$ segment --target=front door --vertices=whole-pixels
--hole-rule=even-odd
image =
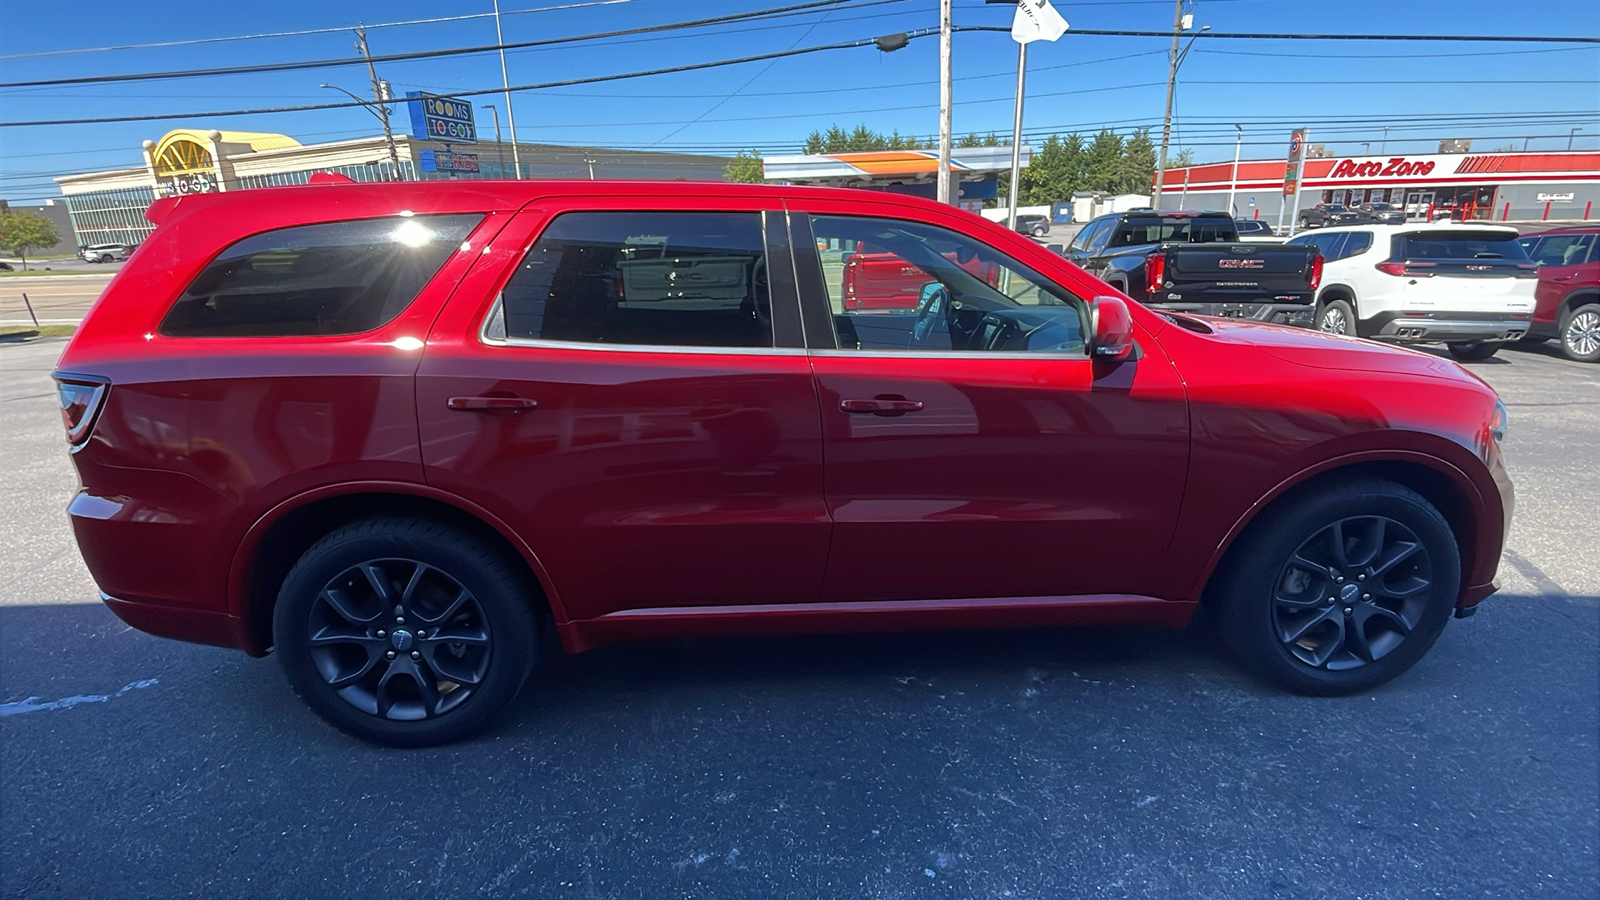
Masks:
[[[798,278],[822,411],[828,507],[835,523],[823,596],[832,601],[1026,597],[1153,592],[1177,516],[1188,456],[1188,423],[1183,388],[1171,364],[1150,337],[1141,335],[1139,359],[1119,364],[1096,364],[1086,353],[1088,278],[1075,293],[967,234],[959,212],[929,223],[873,217],[848,202],[811,203],[804,213],[791,209]],[[805,251],[820,244],[852,241],[892,254],[927,280],[914,309],[850,310],[842,303],[841,286]]]
[[[548,201],[522,212],[464,282],[434,330],[417,377],[417,400],[428,483],[484,507],[516,530],[536,554],[559,598],[558,614],[579,621],[629,609],[816,601],[819,596],[830,526],[823,506],[821,445],[816,396],[802,342],[784,227],[767,228],[769,214],[758,209],[697,210],[694,197]]]

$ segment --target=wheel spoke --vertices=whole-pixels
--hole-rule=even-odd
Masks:
[[[359,612],[354,599],[345,590],[331,586],[324,589],[320,597],[332,608],[335,613],[353,625],[364,625],[371,622],[381,614],[381,610],[371,616],[363,617]]]
[[[368,648],[368,657],[364,664],[353,672],[328,681],[329,685],[336,690],[339,690],[359,682],[367,677],[382,658],[381,652],[374,648]]]
[[[442,647],[424,645],[422,651],[424,659],[432,669],[444,678],[462,685],[477,685],[482,680],[481,665],[469,665],[465,659],[457,658]]]
[[[411,576],[401,594],[399,602],[409,613],[413,610],[412,602],[416,591],[429,567],[424,564],[417,563]]]
[[[391,608],[396,605],[397,599],[394,595],[393,586],[378,567],[373,563],[369,562],[359,567],[380,600],[386,608]]]
[[[1414,628],[1401,612],[1375,605],[1368,605],[1366,614],[1368,619],[1376,618],[1382,620],[1402,636],[1408,636]]]
[[[417,615],[420,621],[430,625],[436,623],[447,623],[457,615],[468,601],[473,599],[471,593],[464,587],[460,587],[456,596],[443,613],[436,617],[424,618],[419,611]]]
[[[475,645],[485,645],[489,643],[489,635],[484,629],[473,627],[463,627],[456,629],[448,629],[431,633],[425,640],[425,644],[437,644],[454,642]]]
[[[1373,649],[1366,633],[1365,621],[1355,618],[1345,623],[1343,643],[1349,646],[1359,659],[1368,663],[1373,662],[1375,658]]]
[[[1376,563],[1372,568],[1372,577],[1380,578],[1400,563],[1416,555],[1422,548],[1422,544],[1414,542],[1396,541],[1383,556],[1382,560]]]
[[[381,647],[385,642],[370,635],[365,629],[357,630],[344,630],[336,629],[330,626],[319,630],[308,638],[308,643],[313,646],[322,646],[342,644],[357,644],[370,647],[376,646]]]
[[[421,698],[424,716],[430,718],[438,715],[441,697],[433,674],[427,668],[411,665],[409,673],[417,685]]]
[[[1305,619],[1295,625],[1292,631],[1282,630],[1280,627],[1280,637],[1284,644],[1294,644],[1314,628],[1327,621],[1335,621],[1339,618],[1334,609],[1328,608],[1317,614],[1305,617]]]
[[[1376,584],[1371,587],[1371,591],[1381,597],[1398,600],[1407,599],[1431,588],[1431,581],[1421,578],[1413,577],[1408,584],[1398,588],[1385,583]]]

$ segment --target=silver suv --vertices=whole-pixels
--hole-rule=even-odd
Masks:
[[[110,243],[82,246],[79,251],[79,256],[87,262],[96,263],[106,263],[114,261],[122,261],[128,259],[131,253],[130,248],[126,245],[118,243]]]

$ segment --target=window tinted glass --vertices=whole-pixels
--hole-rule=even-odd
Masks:
[[[1584,234],[1561,234],[1542,237],[1529,249],[1529,254],[1535,262],[1549,266],[1565,266],[1583,264],[1589,257],[1589,248],[1594,239],[1594,235]],[[1524,238],[1523,246],[1528,247],[1529,242]]]
[[[269,336],[354,334],[372,330],[394,319],[408,306],[483,217],[474,215],[399,217],[319,224],[282,229],[247,238],[228,247],[197,276],[166,316],[158,331],[167,336]]]
[[[1083,249],[1091,243],[1107,222],[1103,219],[1097,219],[1092,221],[1081,230],[1070,246],[1075,249]]]
[[[1495,231],[1480,231],[1460,229],[1408,233],[1396,236],[1394,250],[1398,258],[1420,260],[1503,259],[1527,263],[1527,254],[1514,233]]]
[[[1369,232],[1353,232],[1349,234],[1346,242],[1340,251],[1340,259],[1351,257],[1365,252],[1371,248],[1373,243],[1373,235]]]
[[[1231,240],[1235,234],[1232,222],[1226,219],[1193,217],[1167,218],[1142,216],[1127,218],[1117,227],[1110,246],[1118,247],[1167,242],[1218,242]]]
[[[823,276],[840,349],[858,350],[945,352],[951,351],[1085,353],[1086,306],[1081,300],[1010,257],[958,233],[933,226],[896,220],[818,215],[811,222],[818,243],[847,245],[857,248],[834,261],[822,256]]]
[[[614,344],[725,347],[769,347],[773,345],[765,250],[759,213],[640,212],[580,212],[560,215],[543,231],[507,285],[486,331],[487,337]]]

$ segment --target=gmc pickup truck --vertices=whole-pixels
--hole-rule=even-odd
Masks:
[[[1321,277],[1322,257],[1314,248],[1240,241],[1233,218],[1224,213],[1136,210],[1102,216],[1090,222],[1063,253],[1068,259],[1139,302],[1156,309],[1309,326],[1313,325],[1314,297]]]

